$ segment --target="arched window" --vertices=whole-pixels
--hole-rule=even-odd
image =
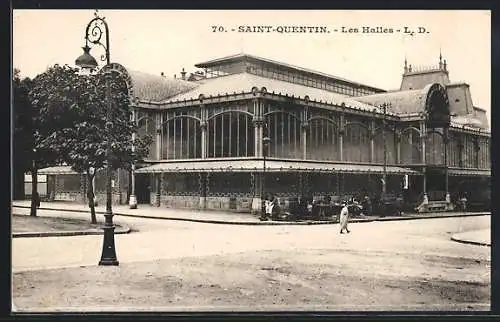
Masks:
[[[224,157],[248,157],[254,155],[254,129],[250,115],[245,113],[233,111],[229,111],[217,115],[207,121],[207,157],[213,158]]]
[[[349,123],[346,127],[345,135],[343,145],[343,153],[345,161],[360,162],[370,162],[370,142],[368,128],[365,126],[358,123]]]
[[[272,157],[293,158],[301,158],[301,139],[300,120],[289,113],[279,112],[271,113],[266,116],[266,121],[268,128],[268,134],[271,141],[269,146],[268,155]]]
[[[152,139],[152,142],[149,149],[149,153],[147,157],[148,158],[154,160],[158,159],[157,158],[156,153],[156,141],[157,141],[154,118],[150,116],[144,116],[138,118],[138,125],[137,136],[139,137],[143,137],[147,135],[151,135]]]
[[[178,159],[201,158],[201,128],[198,120],[190,117],[183,116],[179,116],[166,121],[163,125],[162,130],[162,159]]]
[[[445,152],[443,138],[441,134],[437,132],[429,132],[426,138],[426,164],[440,165],[444,164],[444,154]]]
[[[383,130],[379,129],[376,133],[374,139],[374,150],[375,148],[374,154],[375,158],[374,163],[384,163],[384,144],[386,145],[387,157],[387,164],[396,164],[396,137],[394,132],[388,129],[385,130],[385,142],[384,139]]]
[[[307,131],[307,159],[316,160],[340,160],[339,151],[339,135],[337,126],[330,120],[322,118],[318,118],[310,121]]]
[[[427,94],[426,100],[425,107],[428,114],[428,125],[431,127],[439,127],[444,126],[450,123],[449,103],[447,93],[445,89],[442,85],[436,83],[431,86]]]
[[[421,143],[419,131],[413,128],[408,128],[402,131],[401,138],[401,164],[418,164],[422,163]]]

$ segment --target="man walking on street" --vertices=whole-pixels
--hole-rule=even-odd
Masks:
[[[347,205],[345,201],[342,201],[341,205],[342,207],[340,214],[340,219],[339,217],[340,225],[340,234],[341,234],[345,233],[343,232],[344,230],[348,233],[350,233],[347,226],[348,222],[348,213],[349,213]]]

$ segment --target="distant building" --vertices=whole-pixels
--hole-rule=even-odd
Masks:
[[[485,110],[473,105],[468,84],[450,82],[446,61],[440,56],[437,66],[416,70],[405,61],[400,90],[389,91],[318,72],[251,55],[240,54],[196,64],[202,70],[189,75],[183,70],[181,78],[170,78],[131,71],[118,64],[107,66],[127,75],[136,118],[142,135],[149,132],[154,138],[149,157],[136,172],[136,193],[139,203],[150,203],[157,206],[249,212],[260,210],[262,192],[278,196],[286,209],[289,200],[303,196],[318,198],[328,195],[338,198],[367,195],[380,196],[382,189],[382,174],[387,173],[386,188],[388,193],[403,194],[406,202],[422,211],[431,211],[433,207],[447,209],[464,194],[486,203],[489,196],[472,197],[479,191],[488,191],[491,173],[490,154],[491,137]],[[54,199],[68,192],[60,167],[39,171],[52,177],[46,187],[53,190]],[[115,202],[127,202],[130,187],[128,174],[116,176]],[[73,188],[76,200],[83,200],[85,186],[76,178]],[[264,176],[263,165],[265,149],[262,138],[267,135],[270,139]],[[102,197],[104,184],[95,187]]]

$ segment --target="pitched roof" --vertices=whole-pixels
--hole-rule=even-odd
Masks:
[[[179,79],[174,79],[145,73],[127,69],[132,80],[133,85],[134,95],[140,100],[145,100],[158,102],[167,99],[172,96],[188,91],[196,87],[197,85],[193,83]]]
[[[116,70],[121,73],[125,74],[128,77],[130,94],[139,101],[149,101],[158,102],[163,101],[172,96],[191,90],[197,86],[195,83],[186,81],[179,79],[174,79],[142,72],[129,69],[117,63],[113,63],[105,67],[107,69]]]
[[[313,70],[290,64],[270,59],[243,53],[239,53],[241,54],[237,54],[215,59],[208,61],[200,63],[195,64],[195,67],[204,68],[221,65],[224,63],[234,62],[232,61],[250,60],[264,62],[269,64],[276,65],[290,69],[296,70],[307,73],[316,75],[334,80],[340,81],[346,83],[361,87],[363,87],[378,91],[383,91],[385,90],[376,87],[352,81],[348,79],[339,77],[332,75]]]
[[[429,70],[410,72],[405,73],[403,76],[400,88],[402,90],[423,89],[427,84],[434,83],[439,83],[444,86],[450,83],[448,75],[448,72],[442,69],[432,69]]]
[[[41,169],[38,170],[38,174],[43,175],[62,174],[78,174],[77,172],[71,169],[71,166],[52,166],[54,167],[49,167]]]
[[[235,93],[250,92],[253,87],[261,88],[265,87],[268,93],[272,93],[291,96],[298,98],[303,98],[309,95],[309,99],[339,105],[343,103],[348,107],[354,107],[360,109],[372,111],[375,107],[369,104],[357,101],[348,96],[332,92],[325,90],[279,80],[264,77],[248,73],[241,73],[221,77],[211,78],[196,82],[200,86],[185,93],[171,97],[164,103],[171,103],[176,101],[189,100],[197,100],[202,93],[205,97],[212,96],[220,96]]]
[[[464,115],[452,116],[450,121],[456,125],[463,125],[471,127],[485,128],[485,127],[482,122],[471,114],[465,114],[467,115]]]
[[[428,91],[433,84],[429,84],[422,89],[399,91],[356,97],[354,99],[361,102],[374,105],[379,106],[385,103],[391,103],[391,112],[398,114],[411,114],[425,111],[425,104]]]

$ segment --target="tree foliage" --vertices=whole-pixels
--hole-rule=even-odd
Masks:
[[[117,72],[113,72],[107,84],[104,73],[85,75],[79,74],[78,70],[72,67],[55,65],[33,80],[34,85],[30,93],[31,102],[37,109],[43,124],[50,124],[50,127],[43,126],[38,130],[37,147],[56,154],[58,162],[63,162],[71,166],[74,171],[87,174],[90,188],[93,175],[89,169],[104,169],[109,159],[112,169],[130,169],[133,163],[141,161],[147,154],[152,140],[151,136],[138,137],[132,143],[132,134],[137,132],[137,127],[132,117],[132,113],[128,91],[124,76]],[[93,223],[95,219],[93,203],[93,191],[88,195]],[[109,156],[106,152],[109,139]]]
[[[60,82],[53,83],[57,88],[60,95],[54,95],[55,92],[47,92],[43,95],[49,98],[49,102],[61,108],[66,117],[54,119],[55,128],[50,143],[67,164],[71,165],[74,170],[80,173],[85,172],[91,167],[97,170],[105,167],[107,159],[106,152],[108,140],[110,144],[109,160],[113,169],[130,169],[133,162],[141,161],[146,155],[152,140],[150,136],[137,138],[134,143],[136,148],[132,152],[132,134],[137,132],[137,126],[131,118],[132,114],[127,87],[123,75],[114,72],[109,83],[110,87],[110,101],[106,96],[106,81],[103,73],[85,76],[79,75],[77,69],[66,66],[64,67],[56,67]],[[110,103],[110,112],[107,116],[108,107]],[[109,123],[106,122],[109,115]]]
[[[31,84],[31,80],[28,78],[21,79],[20,71],[15,68],[13,82],[13,114],[13,158],[14,188],[14,199],[21,198],[24,196],[24,173],[28,172],[31,168],[31,163],[33,144],[33,134],[32,111],[32,107],[28,96]]]

